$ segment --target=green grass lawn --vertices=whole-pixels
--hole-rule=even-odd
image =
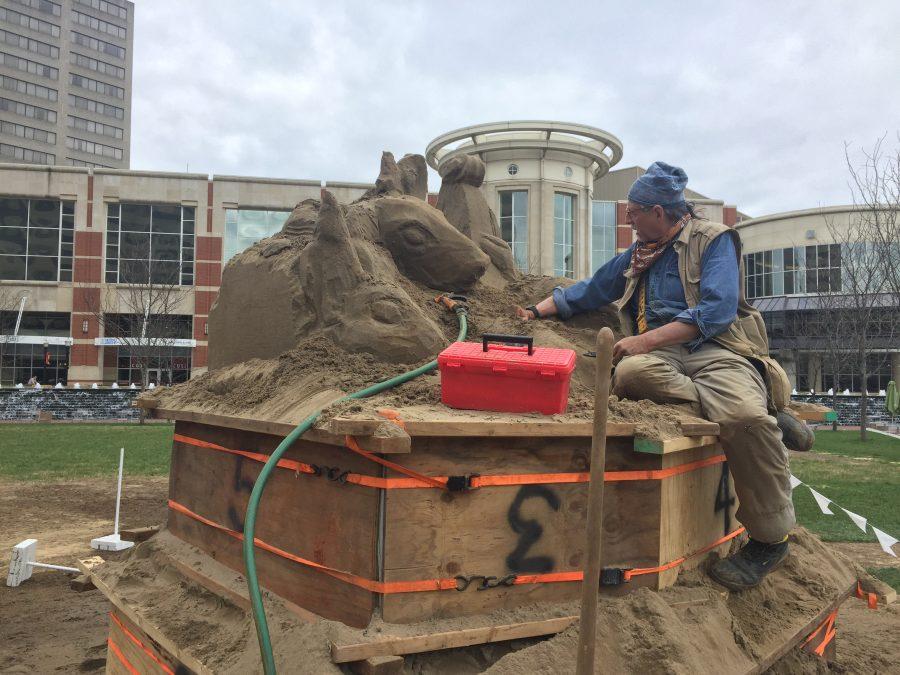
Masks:
[[[169,470],[173,425],[167,424],[0,424],[0,478],[24,480],[67,479],[105,475],[115,472],[118,465],[119,448],[124,446],[126,471],[133,475],[166,475]]]
[[[900,441],[873,433],[865,443],[860,442],[858,431],[818,431],[813,452],[806,455],[793,455],[791,462],[792,473],[805,483],[849,510],[866,517],[877,527],[897,537],[900,527]],[[809,491],[800,485],[794,492],[794,502],[799,522],[828,541],[851,541],[870,542],[875,540],[871,532],[864,533],[841,511],[834,506],[834,517],[822,514]]]
[[[791,472],[805,483],[849,510],[867,518],[875,526],[894,536],[900,536],[900,496],[900,440],[872,433],[864,444],[856,431],[818,431],[813,451],[807,454],[793,454],[791,461]],[[828,541],[877,542],[870,528],[865,534],[834,504],[830,506],[834,516],[822,514],[808,489],[799,485],[794,492],[794,503],[798,522]],[[870,568],[868,571],[900,591],[900,568]],[[885,561],[890,559],[885,553]]]

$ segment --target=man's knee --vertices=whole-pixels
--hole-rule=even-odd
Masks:
[[[647,355],[643,354],[625,357],[616,365],[613,383],[613,393],[619,396],[638,399],[647,397],[659,379],[654,371],[660,366],[660,360]]]

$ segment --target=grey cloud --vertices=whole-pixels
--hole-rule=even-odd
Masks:
[[[666,2],[640,3],[636,8],[603,3],[527,2],[369,2],[321,3],[137,0],[132,157],[132,168],[207,172],[335,180],[373,181],[381,149],[420,153],[433,136],[467,124],[508,119],[551,118],[593,124],[618,135],[625,144],[624,166],[663,159],[685,166],[695,190],[726,200],[752,215],[849,201],[843,162],[843,141],[867,146],[885,132],[900,129],[900,55],[892,29],[900,23],[900,5],[887,0],[862,4],[757,2],[739,8],[710,2],[678,8]]]

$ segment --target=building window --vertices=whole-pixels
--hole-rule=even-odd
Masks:
[[[55,155],[51,153],[46,153],[3,143],[0,143],[0,156],[8,158],[17,162],[24,163],[46,165],[51,165],[55,164]]]
[[[74,22],[78,24],[120,39],[125,39],[127,34],[126,28],[117,25],[74,10],[73,9],[71,16]]]
[[[124,133],[123,129],[110,125],[101,123],[75,116],[67,115],[67,126],[82,131],[105,136],[119,140],[123,139]]]
[[[120,19],[127,20],[127,10],[125,6],[106,0],[75,0],[76,3],[98,10]]]
[[[16,136],[22,138],[51,144],[55,144],[56,140],[56,134],[52,132],[47,131],[6,121],[0,121],[0,133],[10,136]]]
[[[70,36],[73,43],[86,48],[124,60],[126,56],[126,52],[125,48],[79,33],[75,31],[71,31]]]
[[[616,255],[616,201],[593,201],[591,216],[591,268],[592,274],[604,264]]]
[[[11,10],[0,7],[0,20],[5,22],[58,38],[60,35],[60,26]]]
[[[61,5],[50,0],[11,0],[14,2],[25,7],[58,17],[61,17]]]
[[[514,163],[513,163],[509,165],[507,170],[509,175],[513,176],[517,174],[519,169],[518,165]]]
[[[575,205],[575,196],[563,193],[554,193],[554,275],[574,278],[574,239],[575,223],[574,219]]]
[[[70,52],[70,63],[79,67],[85,68],[96,72],[118,78],[124,80],[126,73],[124,68],[80,54],[74,52]]]
[[[243,251],[262,239],[273,235],[280,231],[290,214],[290,211],[276,211],[241,209],[226,209],[226,216],[224,250],[224,258],[226,262],[235,255]]]
[[[0,88],[22,94],[55,102],[59,96],[57,90],[28,82],[7,76],[0,75]]]
[[[177,285],[193,285],[194,265],[194,229],[195,207],[159,204],[155,205],[123,203],[108,205],[105,278],[107,283]]]
[[[19,383],[26,384],[33,376],[42,384],[52,385],[58,382],[66,383],[67,379],[69,348],[65,345],[33,343],[18,343],[6,344],[0,343],[0,385],[9,386]],[[70,316],[68,312],[42,312],[24,311],[22,315],[18,336],[61,337],[69,337]],[[13,335],[18,317],[18,310],[0,312],[0,335]]]
[[[116,168],[111,166],[107,165],[83,160],[69,157],[65,157],[65,164],[69,166],[85,167],[94,168]]]
[[[11,280],[56,281],[71,281],[74,234],[74,202],[62,202],[55,200],[35,200],[7,198],[0,200],[0,279]]]
[[[50,123],[55,123],[57,119],[57,114],[55,111],[23,103],[2,97],[0,97],[0,110],[31,119],[41,120]]]
[[[528,191],[519,190],[515,191],[503,191],[499,192],[500,206],[500,217],[499,221],[502,238],[510,245],[517,266],[520,271],[527,273],[529,268],[528,261]]]
[[[125,91],[123,88],[72,73],[70,76],[70,84],[77,87],[104,95],[120,99],[125,99]]]
[[[69,93],[68,100],[70,106],[77,109],[87,110],[101,115],[121,120],[124,119],[124,109],[108,104],[103,103],[75,95]]]
[[[66,137],[66,147],[70,149],[79,151],[121,161],[123,157],[123,149],[105,145],[91,141],[70,137]]]
[[[4,52],[0,52],[0,65],[38,76],[47,78],[53,80],[58,80],[58,69],[53,67],[48,66],[20,57]]]
[[[12,46],[40,55],[56,59],[60,56],[58,47],[4,30],[0,30],[0,42]]]

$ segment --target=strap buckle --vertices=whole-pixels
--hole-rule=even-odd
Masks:
[[[446,487],[449,492],[466,492],[472,489],[472,479],[480,476],[480,474],[475,473],[465,475],[449,476],[447,480]]]
[[[610,568],[602,568],[600,576],[600,586],[617,586],[627,582],[626,573],[626,568]]]

